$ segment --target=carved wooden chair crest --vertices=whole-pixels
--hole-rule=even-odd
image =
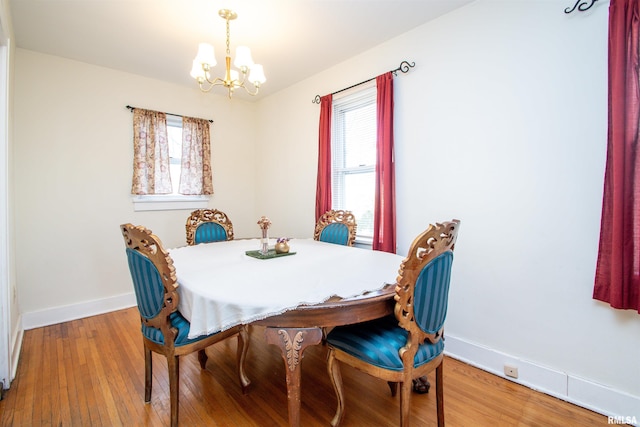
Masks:
[[[389,382],[393,393],[398,382],[401,386],[400,409],[400,426],[405,427],[409,426],[410,403],[413,379],[435,370],[438,426],[444,426],[442,367],[444,345],[443,334],[443,325],[446,317],[453,253],[460,221],[453,221],[431,225],[413,241],[407,256],[401,264],[397,280],[394,315],[368,322],[352,325],[337,327],[327,335],[328,352],[328,370],[338,398],[338,409],[331,424],[335,427],[342,421],[344,407],[344,396],[338,360],[360,370]]]
[[[355,217],[350,211],[342,210],[329,210],[322,215],[317,221],[314,232],[314,239],[320,241],[339,244],[349,246],[353,246],[356,236],[357,225]]]
[[[234,236],[233,229],[233,225],[231,221],[225,213],[216,209],[200,209],[192,212],[186,222],[186,237],[188,245],[229,240],[233,240]]]
[[[178,426],[179,390],[179,357],[196,351],[203,370],[208,359],[205,349],[209,346],[232,336],[238,335],[238,373],[242,389],[245,393],[250,383],[244,372],[244,362],[247,354],[248,332],[244,326],[239,326],[217,333],[188,339],[190,324],[177,309],[179,300],[178,284],[173,261],[158,238],[147,227],[124,224],[120,227],[124,239],[129,267],[133,283],[141,320],[145,359],[145,403],[150,402],[152,385],[152,351],[167,357],[169,375],[171,426]]]

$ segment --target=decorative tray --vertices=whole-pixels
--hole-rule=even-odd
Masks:
[[[297,252],[280,253],[276,253],[275,249],[269,249],[267,254],[265,255],[261,254],[259,250],[256,250],[246,251],[245,254],[252,257],[259,259],[269,259],[286,256],[293,255],[297,254],[295,253]]]

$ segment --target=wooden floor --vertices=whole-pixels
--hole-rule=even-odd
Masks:
[[[0,426],[165,426],[169,424],[169,407],[166,363],[163,357],[154,354],[154,380],[151,404],[144,404],[143,354],[137,310],[134,308],[42,328],[26,331],[17,376],[0,404]],[[284,365],[278,349],[264,343],[264,329],[253,327],[247,369],[252,382],[250,394],[242,395],[236,376],[235,338],[219,343],[208,349],[209,359],[206,370],[201,370],[195,354],[186,357],[181,361],[180,424],[186,426],[288,426]],[[448,426],[600,426],[607,424],[606,417],[513,383],[446,357],[444,373],[445,417]],[[397,426],[399,419],[399,398],[391,398],[387,384],[344,366],[342,370],[346,396],[346,412],[343,426]],[[303,426],[328,426],[335,410],[335,396],[325,369],[325,348],[316,345],[305,352],[303,363],[301,422]],[[434,392],[423,395],[412,394],[412,426],[436,426],[435,397]]]

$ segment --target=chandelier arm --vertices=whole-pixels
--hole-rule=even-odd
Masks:
[[[211,80],[207,79],[206,82],[209,83],[209,86],[205,87],[205,82],[206,81],[204,81],[198,82],[200,90],[203,92],[207,93],[211,91],[215,86],[225,86],[224,80],[217,77],[214,81],[209,81]]]
[[[255,86],[254,84],[255,91],[252,92],[249,88],[244,85],[240,86],[243,87],[249,95],[254,96],[258,94],[259,90],[259,86]]]
[[[210,80],[209,76],[205,76],[207,82],[212,85],[219,85],[224,84],[224,79],[218,77],[213,80]]]

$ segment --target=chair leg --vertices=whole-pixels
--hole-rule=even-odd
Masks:
[[[152,381],[152,352],[145,344],[144,348],[145,360],[145,403],[149,403],[151,401]]]
[[[398,383],[396,382],[389,381],[387,382],[391,392],[391,396],[394,397],[398,394],[397,393]]]
[[[201,369],[205,370],[206,368],[206,363],[208,359],[208,355],[206,353],[205,349],[203,349],[198,351],[198,358],[201,368]]]
[[[400,419],[400,427],[408,427],[410,422],[410,405],[412,390],[412,383],[411,379],[405,379],[400,385],[400,412],[401,410]]]
[[[245,369],[245,365],[246,357],[248,352],[249,344],[249,337],[248,326],[243,325],[240,329],[238,336],[237,353],[238,372],[241,388],[244,395],[248,393],[251,382],[246,374]]]
[[[442,361],[436,369],[436,387],[437,409],[438,427],[445,427],[444,414],[443,387],[443,363]]]
[[[344,396],[343,387],[339,364],[335,357],[335,349],[329,349],[327,361],[327,367],[330,378],[337,397],[337,409],[334,417],[331,422],[331,427],[336,427],[340,425],[344,414]]]
[[[167,361],[169,373],[170,399],[171,427],[178,427],[179,398],[179,357],[169,355],[171,356],[167,356]]]

